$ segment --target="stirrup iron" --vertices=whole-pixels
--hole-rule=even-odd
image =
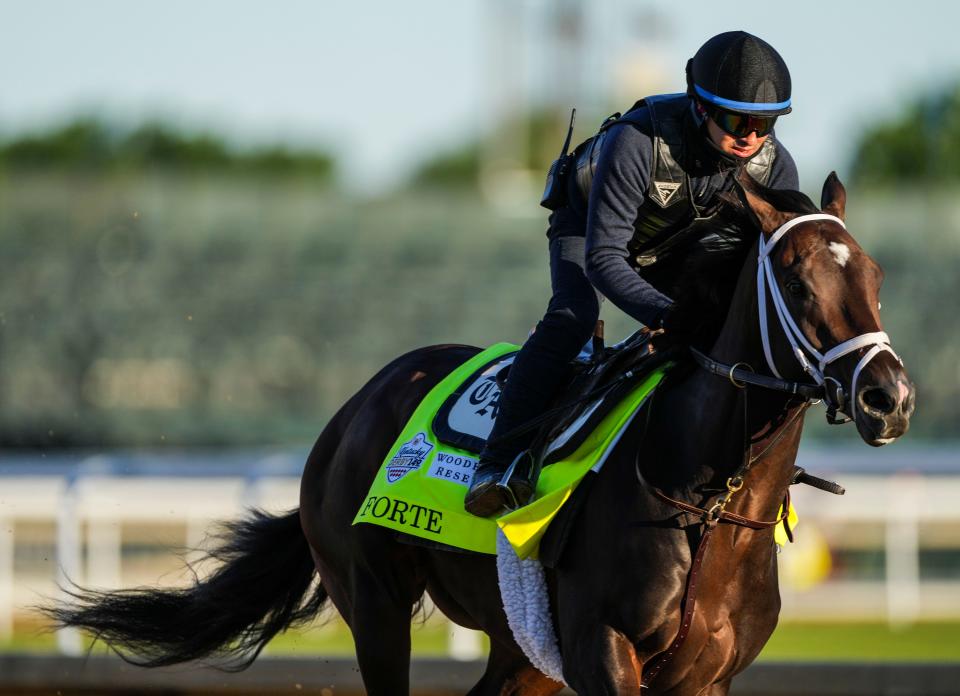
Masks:
[[[521,506],[513,490],[509,485],[510,480],[512,477],[520,460],[525,456],[530,456],[532,464],[532,456],[528,450],[522,450],[514,459],[508,467],[501,478],[495,485],[503,494],[506,500],[506,507],[512,511],[519,509]]]

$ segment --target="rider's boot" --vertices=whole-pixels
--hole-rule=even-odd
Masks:
[[[528,450],[524,450],[509,463],[490,455],[481,457],[464,502],[464,507],[467,512],[480,517],[489,517],[505,509],[515,509],[526,504],[533,495],[534,489],[532,456]]]
[[[562,386],[569,373],[571,360],[576,356],[593,329],[595,317],[590,317],[589,330],[569,317],[566,311],[548,311],[516,356],[498,400],[498,413],[464,502],[466,511],[479,516],[488,517],[503,509],[520,507],[529,501],[534,491],[537,468],[528,450],[536,435],[536,428],[524,428],[543,412]]]

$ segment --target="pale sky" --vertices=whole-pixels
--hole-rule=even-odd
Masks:
[[[610,106],[626,107],[642,94],[629,92],[632,83],[661,91],[682,91],[684,63],[708,37],[725,30],[745,29],[772,43],[785,58],[793,75],[795,111],[778,123],[778,133],[798,162],[804,187],[813,194],[830,168],[845,174],[856,129],[874,117],[895,112],[903,101],[960,75],[960,4],[925,0],[911,2],[824,0],[746,5],[695,0],[591,0],[586,3],[581,53],[571,53],[550,40],[548,9],[563,0],[368,0],[364,2],[216,2],[100,0],[73,2],[0,0],[0,132],[7,134],[62,121],[77,113],[98,113],[128,121],[159,115],[184,125],[216,130],[238,141],[311,142],[334,149],[352,187],[375,192],[395,183],[421,159],[489,127],[508,101],[513,107],[549,96],[559,104],[604,111]],[[581,123],[577,137],[587,137],[592,125]]]

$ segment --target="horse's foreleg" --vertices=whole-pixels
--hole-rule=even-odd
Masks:
[[[731,687],[732,678],[728,678],[723,681],[715,683],[702,692],[703,696],[727,696]]]
[[[642,664],[638,658],[633,644],[621,634],[608,626],[598,626],[574,633],[569,640],[564,641],[562,650],[564,676],[571,688],[581,696],[634,696],[641,693]]]
[[[479,682],[468,692],[467,696],[550,696],[562,690],[561,684],[550,679],[530,664],[526,657],[514,650],[510,650],[491,640],[491,647],[485,672]]]

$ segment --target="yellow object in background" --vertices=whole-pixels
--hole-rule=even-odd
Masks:
[[[815,525],[806,523],[801,534],[795,536],[795,541],[788,551],[779,556],[780,581],[796,591],[809,589],[821,583],[829,577],[832,567],[832,560],[829,547],[823,535]],[[781,543],[779,539],[779,528],[777,543]],[[791,521],[794,513],[791,509]]]

